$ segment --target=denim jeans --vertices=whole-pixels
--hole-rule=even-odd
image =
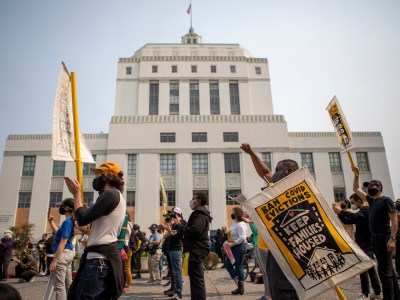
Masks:
[[[244,281],[244,272],[243,270],[244,256],[246,252],[246,247],[247,247],[245,243],[241,243],[230,248],[235,259],[235,261],[234,265],[231,264],[229,259],[226,255],[225,262],[225,266],[232,279],[237,279],[240,281]]]
[[[174,294],[182,294],[182,251],[180,250],[172,250],[174,251],[169,251],[170,260],[171,260],[172,271],[171,276],[174,277],[174,281],[175,285],[174,290]]]
[[[369,282],[370,280],[373,289],[376,295],[379,295],[381,292],[381,288],[377,273],[375,267],[373,267],[366,271],[360,274],[361,287],[362,293],[367,297],[370,291]],[[372,259],[374,259],[374,255],[372,250],[362,250]]]
[[[378,274],[381,281],[382,286],[383,296],[385,300],[400,300],[400,293],[398,284],[396,276],[393,268],[392,255],[392,251],[387,251],[387,244],[391,235],[381,234],[372,234],[372,245],[376,256],[378,267]]]
[[[105,299],[111,299],[111,295],[109,289],[110,284],[112,275],[110,269],[110,262],[105,259],[88,259],[83,270],[79,281],[76,288],[76,292],[74,300]]]
[[[3,279],[7,279],[8,277],[8,267],[10,263],[11,259],[11,256],[3,255],[1,255],[0,258],[0,280]]]

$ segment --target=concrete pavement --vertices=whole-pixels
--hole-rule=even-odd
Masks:
[[[207,299],[228,299],[253,300],[260,297],[263,292],[263,285],[250,282],[249,279],[245,282],[245,294],[241,296],[234,296],[229,292],[235,288],[233,283],[225,269],[221,269],[219,264],[217,269],[205,272],[205,276],[207,292]],[[124,294],[120,299],[169,299],[162,293],[169,287],[156,286],[146,283],[150,276],[145,272],[140,279],[135,280],[131,286],[132,290]],[[16,284],[16,279],[10,279],[6,282],[17,288],[24,300],[42,300],[47,283],[49,277],[36,277],[35,281],[31,283]],[[348,300],[356,300],[361,292],[360,289],[359,276],[352,278],[341,285],[341,288]],[[314,298],[320,300],[326,300],[337,299],[336,293],[332,290],[325,293]],[[184,277],[185,285],[184,283],[183,299],[190,299],[190,286],[188,277]]]

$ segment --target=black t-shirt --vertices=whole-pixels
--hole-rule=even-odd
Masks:
[[[391,234],[390,224],[390,220],[389,213],[395,213],[396,211],[394,204],[391,198],[384,196],[379,197],[381,198],[375,199],[371,197],[372,196],[367,195],[367,199],[370,207],[369,212],[369,221],[370,229],[371,233],[376,234]]]

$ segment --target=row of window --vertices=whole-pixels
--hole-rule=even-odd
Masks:
[[[208,174],[208,153],[197,153],[192,155],[192,174]],[[176,154],[160,154],[160,174],[175,174],[176,168]],[[239,153],[224,153],[225,169],[225,173],[240,173],[240,157]],[[34,176],[34,172],[36,163],[36,156],[24,156],[24,161],[23,165],[22,176]],[[339,172],[343,172],[341,160],[341,156],[339,152],[329,152],[330,171],[334,173]],[[358,167],[361,172],[370,172],[370,169],[367,152],[356,152],[357,163]],[[313,158],[313,153],[301,153],[301,166],[307,165],[311,173],[315,173]],[[53,161],[53,167],[52,176],[65,176],[65,161]],[[127,175],[136,175],[136,154],[129,154],[128,158]],[[192,141],[207,141],[207,133],[192,133]],[[83,175],[88,176],[92,175],[89,169],[95,167],[95,164],[83,163]],[[271,169],[272,164],[271,153],[262,153],[262,159],[267,165]],[[229,133],[224,133],[224,141],[237,141],[237,133]],[[165,136],[160,135],[161,141],[169,139],[171,137],[169,134]],[[175,141],[175,134],[172,139]]]
[[[189,99],[190,115],[200,115],[200,107],[199,82],[191,82],[189,85]],[[179,115],[179,100],[180,96],[179,85],[179,81],[170,81],[169,104],[169,115]],[[214,81],[209,83],[210,111],[210,115],[220,115],[219,81]],[[149,115],[158,115],[159,111],[159,82],[150,82],[149,89]],[[239,85],[237,81],[232,81],[229,83],[230,103],[231,115],[240,115]]]
[[[171,73],[178,73],[178,66],[176,65],[171,65]],[[210,72],[213,73],[217,73],[217,66],[215,65],[211,65],[210,68]],[[236,73],[236,66],[234,65],[230,65],[229,68],[231,73]],[[152,73],[158,73],[158,66],[156,65],[152,65]],[[193,73],[197,73],[197,65],[191,65],[191,72]],[[126,67],[126,75],[131,75],[132,73],[132,67]],[[261,73],[261,67],[255,67],[255,74],[260,75]]]
[[[18,208],[30,208],[31,198],[31,192],[20,192],[19,197]],[[62,192],[50,192],[49,208],[55,208],[59,206],[62,201]],[[226,205],[238,205],[233,199],[241,194],[241,189],[234,189],[232,190],[226,190]],[[333,190],[335,203],[346,199],[346,192],[345,187],[334,187]],[[176,191],[172,190],[167,190],[166,193],[167,202],[166,203],[167,206],[176,206]],[[131,207],[135,206],[135,191],[127,191],[126,198],[127,207]],[[93,205],[94,196],[94,192],[84,192],[84,202],[89,206]],[[163,202],[161,193],[160,192],[159,200],[160,204],[158,205],[163,206]],[[208,195],[208,190],[202,190],[202,191]],[[200,191],[196,190],[192,193],[198,192]]]
[[[176,133],[160,133],[160,142],[163,143],[172,143],[176,142]],[[226,142],[237,142],[239,141],[238,132],[223,132],[223,141]],[[207,142],[207,132],[195,132],[193,133],[192,134],[192,142]]]

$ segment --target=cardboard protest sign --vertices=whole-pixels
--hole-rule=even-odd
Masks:
[[[313,178],[305,166],[256,195],[243,203],[243,207],[249,214],[273,255],[281,267],[283,272],[294,287],[300,299],[308,299],[336,286],[347,279],[367,270],[374,265],[373,261],[362,251],[348,235],[319,190]]]
[[[331,121],[333,125],[342,147],[341,151],[342,153],[351,149],[352,147],[352,135],[344,115],[339,104],[338,100],[335,96],[328,105],[327,110],[330,116]]]
[[[234,265],[235,261],[235,259],[232,252],[230,247],[229,246],[227,241],[226,240],[223,244],[223,248],[231,264]]]

